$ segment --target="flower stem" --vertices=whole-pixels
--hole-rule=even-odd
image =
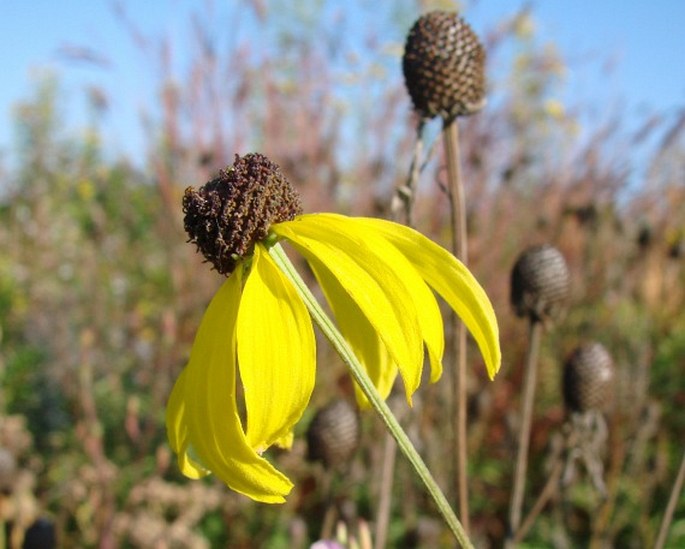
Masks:
[[[467,442],[467,400],[466,349],[467,341],[465,324],[452,316],[453,343],[457,362],[453,377],[454,434],[456,462],[456,488],[459,514],[468,534],[470,528],[467,471],[468,465]],[[448,195],[450,206],[453,241],[452,250],[454,254],[466,266],[468,262],[467,232],[465,194],[461,173],[458,122],[456,118],[444,122],[443,131],[448,180]]]
[[[353,377],[390,432],[424,484],[436,504],[446,523],[462,547],[472,548],[473,546],[454,512],[419,454],[387,405],[378,392],[361,364],[347,342],[324,311],[296,270],[280,245],[277,244],[269,248],[269,252],[277,264],[291,281],[304,301],[313,319],[348,367]]]
[[[538,360],[542,331],[542,322],[531,318],[529,326],[529,346],[526,359],[521,422],[519,436],[513,488],[510,505],[509,518],[509,534],[506,547],[512,547],[514,538],[520,526],[521,516],[525,490],[526,477],[535,392],[538,366]]]
[[[666,510],[663,517],[656,543],[654,544],[655,549],[659,549],[663,548],[666,542],[674,512],[677,506],[679,495],[685,482],[685,454],[684,452],[681,462],[678,474],[674,484],[672,490]]]

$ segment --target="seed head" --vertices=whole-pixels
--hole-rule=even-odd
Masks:
[[[267,237],[271,224],[291,220],[302,212],[300,197],[282,173],[277,165],[259,153],[252,153],[241,157],[236,155],[234,164],[221,171],[217,177],[198,189],[188,187],[183,198],[184,224],[190,242],[195,243],[198,249],[218,272],[227,276],[233,271],[238,261],[251,253],[255,243]]]
[[[476,35],[465,21],[454,12],[434,11],[424,15],[417,20],[408,34],[403,59],[403,70],[407,89],[416,111],[424,118],[432,118],[439,116],[448,121],[457,116],[473,114],[485,106],[485,78],[484,74],[485,52]]]
[[[563,382],[563,392],[566,405],[569,410],[581,413],[592,410],[600,410],[605,407],[611,395],[611,387],[614,374],[613,362],[608,352],[600,343],[590,342],[577,347],[567,360],[564,367]]]
[[[332,402],[319,410],[313,419],[307,431],[308,449],[308,458],[312,461],[322,461],[325,467],[333,467],[341,465],[348,461],[358,446],[360,437],[359,417],[354,407],[345,400],[340,399]]]
[[[531,320],[543,322],[556,319],[563,310],[568,298],[570,283],[570,275],[564,257],[557,249],[549,245],[541,245],[529,248],[520,255],[513,268],[511,278],[511,302],[518,316],[529,316]]]

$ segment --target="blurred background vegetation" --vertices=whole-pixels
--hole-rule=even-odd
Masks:
[[[382,427],[372,414],[362,414],[362,444],[344,473],[306,462],[306,439],[299,435],[292,451],[272,456],[297,484],[285,506],[261,506],[233,493],[213,479],[189,482],[181,478],[166,442],[163,419],[167,396],[186,359],[203,310],[222,279],[203,265],[183,232],[180,198],[186,185],[201,185],[238,153],[260,151],[279,164],[302,194],[306,209],[389,217],[392,192],[406,180],[415,138],[415,124],[399,68],[402,45],[370,39],[353,48],[335,32],[347,15],[323,16],[323,3],[297,3],[299,10],[286,10],[284,2],[246,2],[244,8],[255,10],[261,26],[277,29],[277,39],[262,49],[258,37],[232,42],[209,12],[199,11],[188,22],[195,40],[182,46],[190,55],[180,75],[173,71],[174,36],[135,42],[140,29],[120,14],[156,82],[155,103],[141,120],[147,140],[139,158],[118,157],[103,148],[103,124],[114,89],[88,89],[89,121],[78,131],[66,131],[62,112],[65,96],[58,75],[42,74],[15,111],[13,152],[0,168],[0,462],[2,517],[18,532],[41,515],[53,522],[63,547],[305,547],[318,538],[326,509],[333,505],[354,532],[359,520],[374,522],[382,458]],[[505,535],[526,341],[526,323],[515,317],[509,304],[509,275],[518,254],[530,244],[549,242],[563,252],[572,274],[572,302],[566,317],[544,336],[533,430],[526,509],[547,481],[548,465],[566,417],[560,388],[563,360],[576,345],[590,338],[604,343],[616,367],[615,400],[608,415],[609,443],[604,459],[608,496],[602,501],[582,474],[544,509],[526,539],[529,546],[647,547],[653,545],[682,454],[685,425],[685,115],[648,117],[636,128],[627,128],[620,112],[589,129],[580,122],[593,106],[561,104],[565,61],[553,46],[536,41],[533,9],[499,22],[483,37],[490,65],[508,68],[491,75],[492,100],[482,113],[462,121],[463,166],[469,212],[470,266],[494,302],[500,322],[504,364],[495,382],[489,382],[475,348],[470,353],[469,449],[473,540],[480,547],[499,547]],[[449,535],[401,458],[397,465],[389,544],[396,547],[449,547]],[[452,464],[447,378],[422,388],[414,410],[402,418],[437,479],[448,489]],[[416,207],[418,228],[448,247],[449,214],[443,192],[444,165],[439,146],[422,175]],[[317,407],[351,393],[343,366],[322,341],[317,388],[299,434],[303,434]],[[424,8],[441,5],[403,1],[387,12],[400,37]],[[680,497],[669,541],[671,547],[685,546],[685,496]]]

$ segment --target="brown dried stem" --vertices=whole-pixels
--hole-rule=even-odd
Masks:
[[[454,434],[455,440],[456,472],[455,476],[459,515],[466,532],[469,533],[469,513],[467,471],[467,438],[466,434],[467,418],[466,369],[466,330],[464,324],[452,316],[453,341],[457,363],[453,378]],[[456,118],[450,121],[445,121],[443,128],[444,145],[447,165],[448,193],[450,206],[452,234],[453,235],[452,250],[456,257],[466,265],[468,261],[465,197],[461,173],[458,125]]]
[[[531,318],[529,328],[529,345],[525,367],[525,374],[521,421],[518,444],[517,456],[509,517],[509,538],[507,546],[511,546],[521,523],[521,515],[524,496],[532,418],[538,365],[538,357],[542,331],[543,327],[541,322]]]
[[[677,477],[670,495],[655,545],[654,544],[655,549],[662,549],[666,542],[671,523],[685,479],[685,453],[684,451]]]

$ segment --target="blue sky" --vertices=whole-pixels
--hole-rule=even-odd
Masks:
[[[565,93],[581,101],[600,101],[602,110],[616,103],[633,115],[656,111],[670,115],[685,107],[685,34],[681,31],[685,16],[685,0],[589,1],[539,0],[535,2],[496,0],[473,0],[464,14],[478,33],[482,32],[526,4],[531,4],[537,27],[537,39],[540,43],[554,41],[569,65]],[[13,105],[28,97],[34,85],[34,75],[48,69],[58,74],[66,97],[81,97],[88,86],[97,85],[113,91],[108,119],[109,147],[127,154],[141,142],[140,115],[155,77],[146,73],[148,66],[113,13],[112,2],[105,0],[0,0],[0,69],[4,78],[0,90],[0,150],[7,151],[12,139],[11,120]],[[205,4],[188,0],[167,0],[139,2],[120,0],[139,27],[154,34],[187,32],[187,13]],[[328,0],[332,6],[359,5],[359,19],[374,17],[376,25],[386,12],[371,0],[345,1]],[[69,62],[64,54],[65,46],[84,46],[105,56],[96,63]],[[68,125],[83,123],[83,108],[73,101],[66,106],[64,114]],[[389,41],[403,40],[403,36],[387,35]],[[280,0],[280,5],[290,4],[285,0]],[[377,32],[383,38],[383,28]]]

